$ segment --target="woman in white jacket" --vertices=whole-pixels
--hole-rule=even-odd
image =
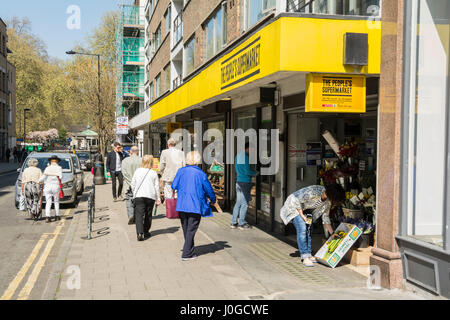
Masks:
[[[133,192],[135,221],[138,241],[142,241],[147,237],[151,237],[150,230],[152,222],[152,211],[156,201],[156,205],[161,205],[159,181],[156,171],[152,170],[153,164],[153,156],[149,155],[143,156],[141,167],[136,170],[131,181],[131,187]]]
[[[46,223],[52,222],[51,221],[50,211],[51,212],[52,201],[53,199],[55,211],[55,221],[60,221],[59,210],[60,181],[62,178],[62,168],[58,164],[61,160],[55,155],[49,158],[50,165],[45,169],[43,174],[39,181],[44,182],[44,187],[43,192],[45,196],[46,200],[46,206],[45,210],[46,216]]]

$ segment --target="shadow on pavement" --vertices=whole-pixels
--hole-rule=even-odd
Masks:
[[[229,242],[225,241],[217,241],[214,243],[205,245],[197,246],[195,247],[195,251],[198,256],[204,255],[217,252],[218,251],[223,250],[226,248],[231,248],[231,246],[227,244]]]
[[[179,227],[172,227],[165,229],[161,229],[153,231],[151,231],[152,238],[153,237],[159,235],[171,233],[175,233],[181,228]]]

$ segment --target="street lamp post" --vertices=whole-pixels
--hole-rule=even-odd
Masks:
[[[101,55],[100,54],[96,54],[83,52],[77,52],[73,50],[69,50],[71,51],[66,51],[66,54],[71,55],[79,55],[96,56],[98,61],[98,89],[97,93],[98,101],[98,115],[100,123],[99,127],[103,127],[101,125],[102,118],[101,105],[101,99],[100,92],[101,88],[100,83],[101,69],[100,59]],[[104,174],[104,164],[102,161],[98,161],[93,165],[95,165],[94,174],[94,183],[97,184],[105,184],[106,180]],[[99,150],[100,152],[101,154],[101,150]]]

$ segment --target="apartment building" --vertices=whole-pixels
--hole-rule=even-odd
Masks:
[[[119,5],[120,9],[119,22],[116,38],[116,44],[118,77],[116,93],[116,117],[133,117],[144,110],[144,13],[144,9],[139,0],[122,0]],[[116,139],[124,143],[129,143],[134,141],[136,136],[130,133],[128,134],[118,134]]]
[[[7,70],[8,76],[8,89],[7,87],[8,95],[8,137],[8,147],[12,150],[16,144],[16,70],[15,66],[8,61],[8,66]]]
[[[10,104],[9,101],[10,97],[9,86],[9,77],[7,56],[9,52],[7,45],[8,38],[7,37],[7,27],[5,22],[0,18],[0,161],[6,161],[6,155],[5,157],[6,150],[9,146],[9,128],[12,123],[11,122]]]
[[[307,142],[321,140],[321,130],[335,130],[342,142],[351,132],[345,128],[358,125],[361,139],[366,139],[366,131],[376,138],[380,54],[381,10],[379,1],[359,1],[229,0],[192,0],[188,1],[150,0],[145,2],[145,110],[130,120],[130,127],[144,130],[144,151],[158,157],[173,129],[181,127],[193,132],[196,121],[202,121],[202,129],[216,129],[225,136],[225,129],[278,129],[281,133],[272,153],[279,155],[279,169],[275,175],[262,176],[255,181],[254,197],[249,214],[250,221],[266,230],[287,233],[279,216],[279,210],[288,195],[302,186],[317,183],[318,167],[303,165],[304,157],[293,161],[291,147],[302,153]],[[323,77],[331,73],[357,83],[362,92],[352,108],[343,110],[320,108],[306,108],[308,88],[322,81]],[[233,165],[225,165],[224,176],[219,179],[224,189],[222,200],[225,207],[231,207],[235,197]],[[230,141],[225,141],[222,154],[233,154],[234,148]],[[377,166],[374,154],[369,158],[371,171]],[[257,164],[257,168],[268,166],[266,162]],[[362,51],[358,54],[357,45],[362,44]],[[271,141],[271,135],[266,140]]]

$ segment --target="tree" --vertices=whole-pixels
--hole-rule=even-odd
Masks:
[[[62,140],[66,140],[67,138],[67,131],[65,127],[63,125],[58,132],[59,139]]]

